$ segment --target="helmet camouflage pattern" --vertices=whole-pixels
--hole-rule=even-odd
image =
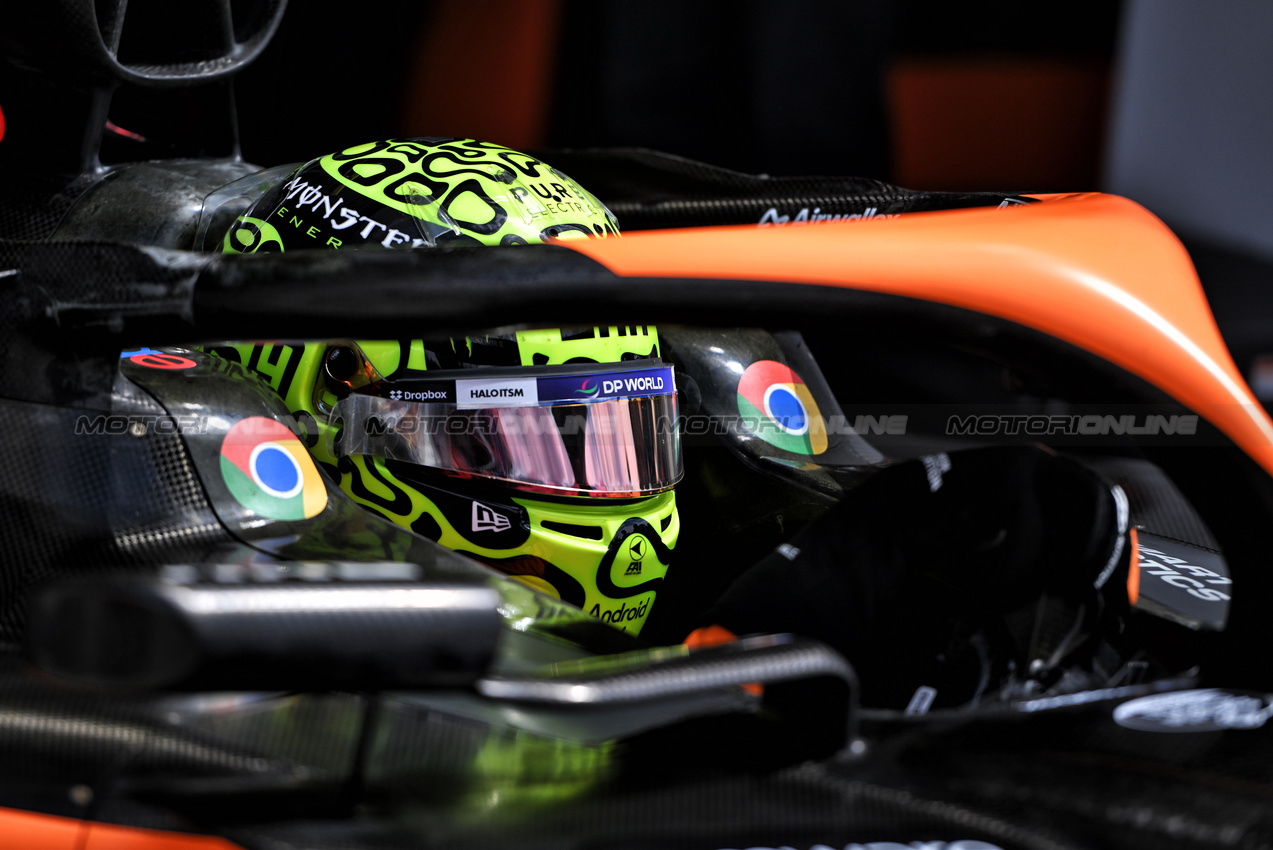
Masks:
[[[226,232],[222,247],[227,252],[283,251],[308,248],[415,247],[455,244],[513,245],[541,242],[548,238],[580,238],[618,234],[617,222],[602,203],[567,176],[531,156],[501,146],[470,139],[418,138],[381,141],[354,146],[303,164],[266,194]]]
[[[341,401],[352,393],[408,384],[437,376],[527,372],[634,369],[650,364],[661,367],[658,330],[650,325],[528,330],[508,335],[443,340],[353,341],[330,343],[229,343],[211,347],[212,352],[254,370],[282,397],[304,432],[302,439],[318,462],[353,500],[442,545],[480,560],[626,631],[639,633],[666,573],[680,530],[672,485],[680,474],[679,443],[673,430],[659,450],[669,471],[652,484],[626,492],[597,492],[534,486],[472,470],[442,469],[388,452],[342,451]],[[345,248],[355,244],[416,247],[450,242],[507,245],[617,233],[614,219],[587,191],[534,158],[498,146],[467,140],[424,139],[373,143],[310,162],[268,193],[232,226],[223,243],[227,251],[287,250],[299,246]],[[576,401],[574,408],[604,409]]]

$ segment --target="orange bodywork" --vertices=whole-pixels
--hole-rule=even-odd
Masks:
[[[722,626],[714,624],[709,626],[697,628],[688,635],[683,642],[688,649],[694,650],[732,643],[737,641],[737,637],[734,633]],[[743,684],[741,688],[757,697],[763,696],[763,685],[757,682]]]
[[[99,823],[5,808],[0,808],[0,847],[22,850],[242,850],[236,845],[217,837],[159,831]]]
[[[572,240],[560,243],[588,256],[622,276],[671,277],[786,281],[886,293],[966,308],[1028,326],[1085,349],[1148,381],[1211,422],[1273,475],[1273,422],[1252,396],[1221,337],[1185,248],[1162,222],[1136,203],[1110,194],[1048,195],[1041,204],[912,214],[894,218],[762,228],[743,226],[636,232],[619,239]]]
[[[1135,605],[1138,601],[1139,596],[1140,576],[1138,541],[1138,536],[1136,528],[1130,528],[1128,534],[1128,541],[1130,552],[1129,568],[1127,582],[1127,593],[1130,604]]]
[[[89,826],[85,821],[4,808],[0,808],[0,836],[4,837],[4,846],[29,850],[79,850]]]

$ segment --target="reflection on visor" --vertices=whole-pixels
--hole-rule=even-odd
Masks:
[[[338,402],[331,421],[340,434],[332,448],[335,455],[367,455],[400,460],[451,473],[497,479],[526,490],[622,497],[644,496],[669,490],[683,474],[676,424],[677,408],[670,367],[604,374],[486,380],[475,392],[472,381],[414,382],[407,389],[381,388],[389,397],[354,394]],[[585,400],[570,399],[569,393],[581,394]],[[440,398],[435,401],[420,401],[416,398]]]

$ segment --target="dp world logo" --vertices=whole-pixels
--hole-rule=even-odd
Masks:
[[[574,393],[587,397],[594,397],[598,392],[601,386],[593,379],[585,379],[580,388],[576,389]],[[593,384],[589,388],[589,382]]]

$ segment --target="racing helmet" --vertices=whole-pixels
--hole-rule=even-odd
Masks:
[[[644,626],[679,537],[679,521],[673,488],[682,475],[673,369],[662,361],[658,331],[654,326],[597,326],[445,339],[216,345],[210,351],[258,372],[293,411],[314,457],[352,499],[396,522],[635,635]],[[267,185],[227,229],[221,246],[227,251],[284,251],[299,247],[426,247],[452,242],[504,245],[618,234],[614,218],[584,189],[533,157],[475,140],[414,139],[363,145],[307,163]]]
[[[277,171],[249,177],[226,188],[225,195],[249,198],[254,190],[262,195],[224,231],[222,250],[236,252],[283,251],[303,248],[400,247],[431,247],[440,244],[518,245],[554,238],[579,238],[618,234],[617,221],[595,197],[565,175],[534,157],[502,146],[471,139],[424,137],[362,143],[313,160],[279,176]]]

